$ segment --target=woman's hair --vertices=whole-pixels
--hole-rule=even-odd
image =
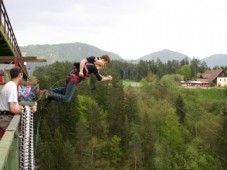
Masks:
[[[103,68],[104,66],[104,64],[102,60],[96,60],[94,63],[94,64]]]
[[[110,63],[110,57],[109,56],[105,54],[106,55],[102,55],[100,58],[106,61],[108,62],[106,63]]]

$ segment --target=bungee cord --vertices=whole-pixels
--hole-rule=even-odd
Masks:
[[[23,106],[21,118],[20,135],[20,145],[19,143],[20,156],[19,161],[20,165],[20,170],[34,170],[35,168],[34,153],[33,134],[33,117],[32,108],[29,106]]]

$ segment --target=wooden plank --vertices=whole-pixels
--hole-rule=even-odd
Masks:
[[[20,80],[19,85],[36,85],[38,83],[36,82],[29,82],[21,81]]]
[[[37,105],[37,102],[29,101],[23,101],[18,103],[20,104],[18,105],[27,106],[32,106]]]

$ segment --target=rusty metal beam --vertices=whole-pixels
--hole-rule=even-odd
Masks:
[[[22,58],[33,58],[33,59],[38,57],[36,56],[0,56],[1,57],[10,58],[8,57],[15,58],[13,57]]]
[[[19,62],[47,62],[47,60],[45,59],[37,59],[37,57],[33,57],[35,56],[31,57],[18,57],[15,59]],[[0,62],[10,62],[14,61],[15,58],[14,57],[2,56],[0,58]]]

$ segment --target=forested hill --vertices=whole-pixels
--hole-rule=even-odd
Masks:
[[[193,57],[192,58],[187,56],[188,55],[177,52],[166,49],[159,51],[152,53],[151,53],[140,58],[137,61],[141,60],[146,61],[150,61],[152,60],[157,61],[157,59],[158,59],[163,62],[166,63],[169,61],[176,60],[180,61],[186,58],[189,60],[187,61],[191,61]],[[204,62],[206,63],[208,67],[212,68],[216,66],[220,67],[223,66],[227,66],[227,54],[217,54],[204,58],[199,61]]]
[[[205,61],[209,67],[214,68],[212,67],[219,66],[226,66],[227,64],[227,55],[225,54],[214,54],[216,55],[212,55],[201,60],[204,61]]]
[[[123,60],[122,57],[112,52],[105,51],[94,46],[92,46],[88,44],[76,42],[74,43],[51,44],[35,45],[31,45],[20,47],[20,48],[22,52],[26,52],[26,56],[36,56],[43,59],[47,59],[48,64],[54,63],[56,61],[67,61],[72,62],[79,61],[84,58],[86,57],[93,56],[100,56],[104,54],[108,54],[112,60]],[[193,59],[189,57],[185,54],[184,54],[166,49],[163,50],[151,53],[142,57],[135,61],[138,62],[141,60],[146,61],[153,61],[151,60],[157,61],[158,58],[161,62],[167,63],[169,61],[176,60],[180,61],[185,59],[186,58],[190,61]],[[203,59],[200,61],[204,61],[207,65],[208,67],[212,68],[216,66],[227,66],[227,55],[221,54],[216,54]],[[30,62],[28,67],[33,68],[33,65],[37,66],[38,65],[43,65],[39,63],[31,64]]]
[[[160,59],[160,61],[165,62],[165,63],[169,61],[176,60],[180,61],[186,58],[186,56],[189,60],[191,58],[187,57],[187,55],[176,52],[166,49],[163,50],[149,54],[144,56],[139,59],[140,60],[147,61],[152,60],[157,61],[155,60]]]
[[[27,57],[28,56],[37,56],[40,58],[47,59],[48,63],[52,63],[56,61],[68,61],[72,62],[79,61],[84,58],[86,57],[93,56],[100,56],[104,54],[107,54],[112,58],[110,59],[121,60],[123,59],[118,55],[114,53],[110,52],[104,51],[94,46],[93,46],[83,43],[76,42],[76,43],[53,44],[49,45],[50,44],[40,45],[32,45],[21,47],[20,48],[22,52],[26,52]]]
[[[192,63],[182,62],[174,65],[174,62],[168,64],[140,61],[137,65],[115,60],[110,63],[103,71],[104,75],[113,75],[113,81],[100,82],[93,76],[85,80],[77,86],[70,102],[66,103],[62,102],[53,101],[43,110],[42,115],[34,114],[34,119],[35,127],[39,125],[37,120],[41,120],[36,140],[36,155],[35,153],[36,166],[43,170],[58,170],[62,169],[71,170],[168,170],[227,170],[227,154],[226,150],[227,142],[227,88],[208,88],[204,89],[196,88],[184,88],[179,85],[179,81],[183,75],[196,76],[204,67],[194,61]],[[61,87],[70,68],[70,63],[66,62],[56,62],[44,67],[39,67],[34,71],[34,75],[40,83],[40,89],[45,89]],[[138,87],[125,87],[121,78],[141,80]],[[44,106],[44,100],[38,100],[38,106]],[[189,75],[185,68],[191,71]]]

